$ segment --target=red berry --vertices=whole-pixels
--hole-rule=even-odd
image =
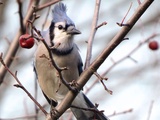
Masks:
[[[157,41],[153,41],[149,42],[149,48],[152,50],[156,50],[160,47],[159,46]]]
[[[21,35],[19,39],[19,43],[22,48],[26,48],[29,49],[33,47],[34,43],[34,40],[32,36],[31,38],[29,34],[23,34],[25,35]]]

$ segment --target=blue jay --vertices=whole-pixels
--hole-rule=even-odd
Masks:
[[[82,72],[82,66],[83,66],[81,58],[79,53],[78,48],[74,42],[73,41],[73,36],[81,33],[80,31],[76,29],[75,25],[71,19],[67,16],[66,11],[66,6],[62,3],[61,2],[55,6],[53,10],[52,9],[53,19],[49,28],[48,32],[44,33],[43,36],[48,43],[49,46],[53,46],[59,44],[59,46],[52,50],[52,52],[53,58],[55,62],[60,68],[67,67],[67,70],[62,71],[62,75],[64,79],[68,82],[70,82],[74,80],[77,80],[80,75]],[[47,50],[43,43],[39,40],[37,50],[35,56],[35,70],[37,75],[38,81],[44,95],[51,106],[57,107],[56,106],[64,97],[68,91],[68,89],[65,85],[61,84],[60,88],[59,86],[60,82],[56,69],[51,65],[50,61],[46,58],[47,57],[49,58],[49,55]],[[102,120],[109,120],[103,114],[91,111],[85,111],[81,109],[71,107],[71,110],[77,119],[78,120],[91,120],[95,119]],[[80,91],[75,99],[72,103],[73,106],[75,106],[83,108],[93,108],[94,106],[84,94]],[[40,57],[44,55],[46,56],[46,57]]]

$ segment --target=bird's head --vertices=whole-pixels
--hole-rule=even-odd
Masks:
[[[66,7],[63,3],[59,2],[61,3],[56,4],[53,10],[52,11],[53,19],[52,21],[49,29],[50,33],[50,41],[52,45],[60,44],[61,45],[57,48],[60,50],[70,49],[73,45],[73,36],[77,34],[78,34],[82,33],[80,31],[76,29],[74,22],[67,16],[66,11]]]

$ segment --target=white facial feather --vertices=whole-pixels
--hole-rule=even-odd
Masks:
[[[55,24],[55,27],[53,32],[54,36],[53,42],[55,45],[60,44],[60,46],[56,49],[63,51],[67,50],[73,47],[73,36],[71,34],[67,34],[66,30],[65,29],[59,29],[58,26],[60,25],[64,28],[65,28],[66,24],[65,22],[59,22]]]

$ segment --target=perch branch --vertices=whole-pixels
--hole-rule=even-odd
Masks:
[[[102,52],[93,62],[89,67],[85,69],[79,78],[77,82],[79,86],[77,88],[80,90],[86,83],[92,75],[94,70],[95,72],[99,67],[105,60],[110,54],[121,42],[126,35],[131,29],[141,16],[151,4],[154,1],[152,0],[146,0],[140,5],[139,5],[137,9],[130,19],[126,23],[130,25],[130,27],[124,26],[122,26],[121,30],[118,32],[108,45]],[[78,94],[71,92],[73,91],[69,91],[65,97],[62,101],[56,108],[58,112],[59,113],[54,116],[56,117],[51,119],[55,120],[61,116],[70,106],[72,102],[76,96]]]

